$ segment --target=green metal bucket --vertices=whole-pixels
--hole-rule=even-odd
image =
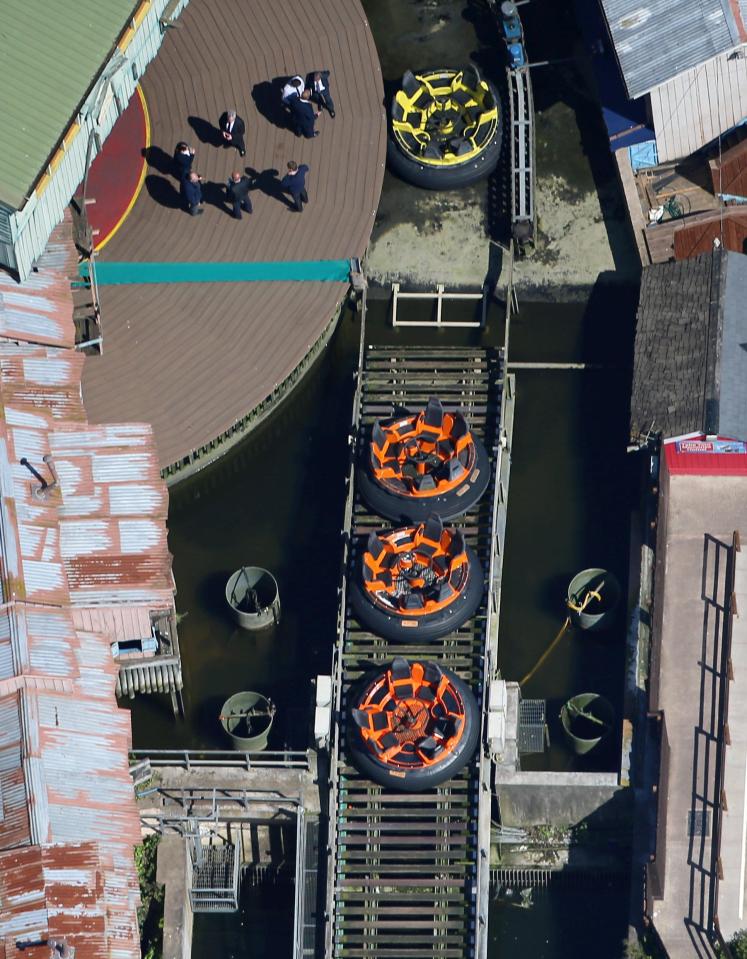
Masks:
[[[612,705],[605,697],[595,693],[584,693],[571,697],[562,707],[560,713],[561,722],[565,735],[575,753],[581,755],[589,752],[607,738],[614,724],[615,714]]]
[[[231,739],[236,749],[246,751],[260,751],[266,749],[275,713],[275,706],[270,700],[256,692],[244,691],[233,695],[224,704],[219,718],[224,729]]]
[[[614,618],[620,600],[621,590],[618,580],[611,572],[598,568],[588,568],[575,575],[568,587],[566,601],[573,624],[579,628],[588,631],[601,630],[610,626]],[[588,596],[591,591],[599,592],[599,596]]]
[[[280,603],[278,585],[273,575],[264,568],[245,566],[234,572],[228,580],[225,589],[226,600],[238,625],[247,630],[260,630],[280,622]]]

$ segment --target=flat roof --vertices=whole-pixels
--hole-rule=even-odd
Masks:
[[[95,78],[103,67],[117,39],[135,10],[137,0],[53,0],[3,0],[2,28],[0,35],[0,110],[0,202],[15,209],[20,209]]]

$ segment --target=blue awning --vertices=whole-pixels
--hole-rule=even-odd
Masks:
[[[656,138],[654,132],[647,122],[645,99],[633,100],[628,99],[598,0],[576,0],[576,12],[586,48],[590,55],[605,124],[610,142],[610,149],[614,151]]]

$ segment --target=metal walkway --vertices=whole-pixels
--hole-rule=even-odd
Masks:
[[[509,100],[510,104],[511,186],[512,207],[511,212],[512,236],[521,251],[535,244],[537,221],[535,203],[535,164],[534,109],[529,66],[523,67],[508,70]]]
[[[496,667],[492,615],[497,611],[505,506],[508,460],[501,470],[502,448],[509,440],[500,426],[505,384],[513,413],[512,378],[504,384],[503,352],[463,348],[369,347],[366,351],[355,400],[351,451],[360,453],[374,418],[391,416],[397,407],[422,408],[431,395],[438,395],[446,409],[463,409],[474,432],[482,438],[491,456],[493,479],[483,499],[458,524],[479,556],[489,587],[476,617],[458,631],[433,643],[418,645],[393,644],[362,629],[347,610],[344,597],[346,577],[354,569],[362,542],[370,531],[388,524],[369,512],[354,492],[352,467],[345,525],[346,553],[334,669],[335,705],[330,774],[331,778],[325,950],[326,959],[363,959],[435,957],[467,959],[486,956],[491,796],[485,738],[485,688]],[[391,791],[369,782],[348,763],[345,753],[344,726],[347,689],[362,673],[378,664],[387,663],[396,655],[431,658],[452,669],[472,686],[483,713],[483,743],[472,763],[453,780],[436,789],[418,795]],[[499,540],[500,552],[490,549]]]

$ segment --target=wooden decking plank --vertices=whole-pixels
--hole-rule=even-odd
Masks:
[[[309,206],[301,217],[269,197],[253,193],[255,213],[239,222],[209,204],[202,217],[191,219],[179,209],[161,205],[151,195],[154,190],[169,191],[175,203],[177,183],[168,173],[150,166],[144,190],[121,229],[101,253],[101,260],[243,261],[330,258],[362,254],[369,237],[383,174],[383,90],[374,41],[357,0],[315,0],[296,9],[291,20],[256,0],[192,0],[143,78],[152,124],[152,145],[170,156],[175,142],[183,138],[197,146],[196,167],[209,183],[222,185],[233,166],[283,170],[291,157],[310,164]],[[84,396],[92,420],[147,420],[153,423],[161,462],[164,467],[228,429],[278,385],[300,361],[328,323],[345,289],[344,284],[279,284],[183,284],[166,287],[101,287],[104,354],[85,365]],[[319,118],[319,138],[298,141],[289,130],[275,128],[259,112],[250,94],[254,85],[291,72],[330,68],[338,116]],[[215,125],[219,114],[233,104],[247,123],[247,157],[197,141],[187,119],[194,115]]]

